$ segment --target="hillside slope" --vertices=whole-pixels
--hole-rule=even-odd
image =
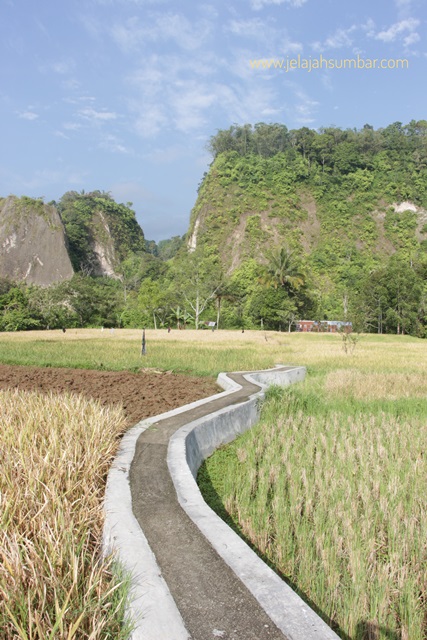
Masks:
[[[311,268],[320,273],[333,273],[345,263],[372,265],[402,249],[422,249],[427,243],[427,204],[414,187],[414,176],[406,186],[406,192],[394,183],[393,176],[375,168],[358,168],[350,172],[323,173],[313,162],[309,163],[295,153],[280,153],[268,158],[250,154],[243,157],[234,151],[225,151],[216,157],[200,188],[198,198],[191,214],[188,241],[190,250],[201,244],[216,248],[229,274],[249,257],[266,262],[266,255],[273,246],[285,245],[302,255]]]

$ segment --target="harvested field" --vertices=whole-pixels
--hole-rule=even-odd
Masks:
[[[216,393],[220,390],[213,380],[173,374],[168,372],[143,371],[139,373],[56,368],[47,368],[7,365],[0,365],[0,389],[15,389],[35,391],[46,393],[60,393],[66,391],[98,400],[104,406],[118,404],[122,406],[129,426],[132,426],[142,419],[159,414]]]

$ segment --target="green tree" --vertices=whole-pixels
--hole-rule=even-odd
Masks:
[[[209,254],[203,246],[198,246],[196,250],[180,257],[174,265],[174,284],[175,290],[183,305],[194,321],[196,330],[199,328],[201,316],[208,307],[214,298],[216,293],[221,286],[222,278],[221,270],[216,257]]]
[[[144,326],[153,326],[156,330],[160,324],[162,326],[167,323],[171,307],[171,295],[166,286],[165,280],[154,280],[150,278],[146,278],[142,283],[138,295],[138,306],[141,312]]]
[[[288,247],[282,246],[272,250],[268,255],[268,260],[262,280],[267,287],[272,286],[277,289],[279,287],[284,288],[288,293],[298,291],[303,285],[305,281],[305,277],[300,264],[294,253]]]
[[[29,307],[29,301],[28,288],[24,285],[21,284],[10,287],[7,292],[0,296],[0,331],[20,331],[39,328],[41,323],[39,318],[36,314],[32,313]]]

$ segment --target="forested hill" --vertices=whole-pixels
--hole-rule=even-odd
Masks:
[[[317,318],[352,317],[360,326],[374,330],[413,331],[426,321],[427,293],[427,120],[405,124],[395,123],[377,131],[367,124],[360,130],[344,130],[334,127],[313,131],[306,127],[290,131],[282,124],[235,125],[212,136],[209,147],[214,159],[200,186],[197,201],[192,211],[188,236],[188,249],[218,253],[227,273],[234,280],[251,271],[251,265],[260,264],[277,275],[290,266],[304,274],[304,289],[311,303],[301,299],[301,292],[293,297],[298,315],[305,313]]]
[[[334,281],[349,282],[362,271],[373,268],[396,251],[419,252],[427,248],[427,121],[413,122],[406,126],[396,123],[377,131],[367,124],[361,131],[326,128],[316,132],[307,128],[290,131],[283,125],[234,126],[227,130],[218,132],[211,140],[210,147],[214,160],[200,187],[197,201],[191,215],[189,234],[189,246],[194,248],[198,244],[213,246],[218,249],[229,272],[248,258],[265,258],[266,250],[273,245],[285,245],[303,256],[311,270],[318,275],[327,275]]]

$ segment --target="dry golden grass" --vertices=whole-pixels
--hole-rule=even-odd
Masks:
[[[353,353],[344,353],[342,336],[327,334],[308,334],[250,331],[218,331],[172,330],[170,334],[165,330],[148,329],[146,333],[147,355],[140,358],[142,330],[117,329],[113,331],[96,329],[71,329],[64,334],[60,331],[38,331],[0,334],[0,361],[8,363],[114,369],[129,369],[136,370],[143,367],[188,372],[196,374],[216,376],[219,371],[265,368],[277,363],[305,365],[312,370],[324,370],[351,369],[373,373],[417,373],[427,370],[427,351],[425,341],[407,336],[362,335],[356,345]]]
[[[325,380],[325,390],[327,394],[355,398],[359,400],[395,400],[403,398],[425,398],[427,394],[427,372],[423,371],[416,373],[372,373],[342,369],[328,373]]]
[[[102,526],[102,500],[106,475],[117,445],[117,438],[124,428],[124,417],[121,408],[103,408],[97,403],[74,395],[46,396],[20,391],[0,391],[0,494],[1,508],[0,553],[0,626],[3,638],[28,640],[67,639],[101,639],[122,637],[120,625],[124,591],[100,558],[100,545]]]

